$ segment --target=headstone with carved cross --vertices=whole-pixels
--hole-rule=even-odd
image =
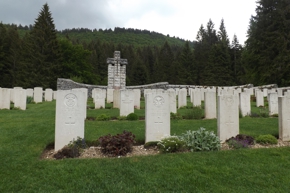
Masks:
[[[170,134],[170,103],[169,92],[164,90],[160,91],[152,90],[152,92],[146,94],[145,101],[145,143],[152,141],[160,141],[163,137],[171,135]]]
[[[107,58],[108,70],[108,89],[125,89],[126,85],[126,65],[128,64],[127,59],[121,59],[121,55],[120,51],[115,51],[114,54],[114,58]]]
[[[234,91],[235,92],[222,92],[218,97],[218,115],[217,122],[218,130],[217,132],[221,142],[226,142],[224,141],[239,134],[239,113],[238,102],[239,96],[238,98],[238,93]]]
[[[79,137],[84,138],[84,109],[85,102],[82,102],[86,100],[84,92],[80,89],[76,90],[58,90],[57,93],[56,105],[55,128],[55,152],[61,149],[71,141],[74,139],[76,140],[78,136]]]

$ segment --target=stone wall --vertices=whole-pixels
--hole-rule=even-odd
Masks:
[[[92,97],[92,91],[94,88],[98,88],[107,89],[107,86],[95,85],[84,84],[75,82],[69,79],[58,78],[57,81],[57,90],[69,90],[77,88],[87,88],[88,90],[88,96],[91,97]]]

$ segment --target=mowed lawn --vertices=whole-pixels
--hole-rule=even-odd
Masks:
[[[41,160],[40,155],[47,145],[54,142],[55,108],[55,101],[38,104],[28,104],[26,111],[16,110],[0,110],[0,192],[290,192],[290,148],[245,149],[225,151],[165,154],[153,156],[142,156],[130,158],[78,159],[50,160]],[[145,143],[145,121],[85,121],[85,139],[94,141],[103,135],[121,133],[124,129],[135,133],[138,143]],[[278,137],[278,118],[256,118],[246,117],[240,119],[240,133],[255,136],[266,134],[271,134]],[[197,130],[200,126],[217,133],[217,120],[171,120],[171,134],[180,134],[188,130]],[[99,110],[89,109],[86,115],[92,117],[102,114],[118,116],[118,109],[103,109]],[[144,109],[135,112],[144,117]],[[182,114],[189,109],[180,109],[178,113]],[[253,111],[259,111],[253,105]]]

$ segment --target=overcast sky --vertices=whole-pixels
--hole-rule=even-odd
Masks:
[[[218,30],[222,17],[224,20],[225,25],[230,41],[235,33],[242,45],[246,39],[246,35],[251,15],[255,15],[255,11],[256,5],[255,0],[0,0],[0,20],[4,23],[12,23],[26,25],[33,24],[44,4],[48,3],[57,30],[72,28],[87,28],[92,29],[122,27],[128,28],[145,29],[161,33],[167,35],[173,36],[192,41],[196,39],[197,33],[201,24],[206,25],[210,18],[215,25],[215,29]]]

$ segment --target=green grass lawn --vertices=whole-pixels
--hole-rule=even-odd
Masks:
[[[55,110],[55,101],[38,104],[27,104],[27,111],[15,110],[0,110],[0,192],[289,192],[290,186],[290,148],[248,149],[225,151],[165,154],[127,158],[79,159],[49,160],[41,160],[40,157],[43,150],[47,145],[54,142]],[[145,121],[85,121],[85,139],[94,140],[103,135],[120,133],[125,129],[135,134],[138,143],[144,143],[145,137]],[[263,134],[271,134],[278,137],[278,118],[256,118],[246,117],[240,119],[240,133],[255,136]],[[188,130],[196,130],[201,126],[216,133],[217,129],[216,119],[212,120],[171,120],[171,134],[180,134]],[[118,116],[119,109],[104,109],[97,110],[89,109],[86,115],[93,117],[103,114]],[[141,109],[136,111],[139,116],[144,116],[144,102],[142,102]],[[181,114],[189,109],[181,109],[177,111]],[[253,111],[260,111],[252,103]],[[91,100],[87,105],[92,106]]]

